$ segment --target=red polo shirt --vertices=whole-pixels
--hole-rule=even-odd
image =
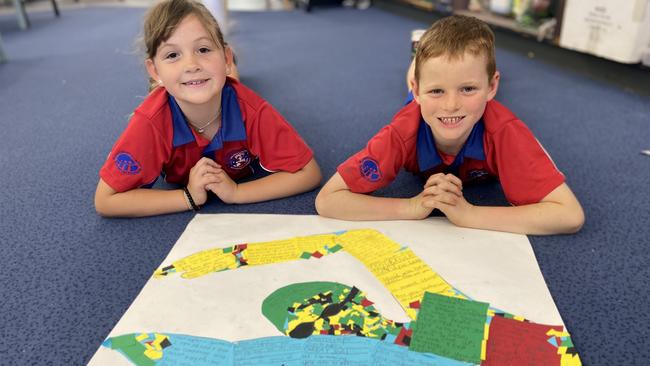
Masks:
[[[313,157],[312,151],[285,119],[267,102],[245,86],[232,79],[228,79],[222,91],[222,116],[220,129],[210,141],[194,131],[189,125],[173,97],[162,87],[152,92],[136,110],[127,127],[115,144],[100,172],[100,177],[116,191],[121,192],[136,188],[152,186],[161,173],[169,183],[187,184],[190,169],[204,156],[211,158],[221,165],[234,181],[253,173],[251,163],[257,161],[265,170],[295,172],[304,167]]]
[[[391,183],[402,168],[426,178],[438,172],[453,173],[465,183],[477,182],[491,177],[499,179],[508,201],[516,205],[536,203],[564,182],[565,178],[529,129],[511,112],[495,100],[488,102],[482,118],[475,125],[459,154],[452,160],[448,157],[442,158],[437,150],[431,129],[422,118],[419,105],[415,102],[409,103],[394,116],[392,122],[383,128],[368,142],[367,146],[340,165],[337,170],[352,192],[365,193],[374,191]]]

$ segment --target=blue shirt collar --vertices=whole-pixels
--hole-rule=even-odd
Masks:
[[[227,83],[222,90],[221,101],[221,126],[208,146],[204,149],[203,154],[206,155],[222,148],[224,142],[246,140],[246,132],[236,92],[232,86]],[[168,95],[168,102],[172,113],[173,127],[173,146],[176,147],[195,141],[194,135],[180,108],[172,95]]]
[[[424,172],[437,166],[444,162],[437,151],[435,141],[430,126],[421,118],[419,127],[416,147],[418,164],[420,172]],[[474,126],[467,140],[451,165],[452,169],[457,170],[463,163],[465,156],[476,160],[486,160],[484,150],[483,140],[484,130],[484,124],[482,118]]]
[[[184,145],[196,140],[179,106],[172,95],[168,95],[168,102],[172,114],[173,136],[173,148]]]

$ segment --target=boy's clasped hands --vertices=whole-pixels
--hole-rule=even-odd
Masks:
[[[462,182],[459,178],[452,174],[437,173],[429,177],[425,183],[423,191],[419,194],[411,199],[413,214],[415,219],[422,219],[428,217],[435,208],[444,213],[451,222],[457,224],[462,218],[473,207],[464,199]]]

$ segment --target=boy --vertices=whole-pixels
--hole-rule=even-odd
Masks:
[[[378,132],[368,143],[366,147],[339,166],[337,171],[321,190],[316,200],[317,211],[323,216],[353,220],[425,219],[435,209],[442,211],[451,222],[459,226],[538,235],[577,232],[585,222],[581,206],[546,152],[525,125],[505,107],[493,100],[498,88],[500,74],[496,70],[494,54],[494,34],[484,22],[472,17],[454,15],[435,22],[420,40],[414,64],[414,76],[409,78],[414,99],[395,115],[391,123]],[[462,193],[463,184],[478,182],[491,177],[499,179],[511,207],[474,206],[466,201]],[[365,194],[390,184],[402,168],[426,178],[422,192],[414,197],[405,199],[377,197]]]

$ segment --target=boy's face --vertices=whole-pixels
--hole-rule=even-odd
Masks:
[[[496,72],[492,80],[488,80],[485,56],[466,53],[463,57],[458,59],[450,59],[445,55],[430,59],[421,64],[419,80],[414,80],[412,86],[415,99],[420,106],[422,115],[427,124],[431,127],[438,149],[449,154],[456,155],[460,150],[467,139],[473,127],[482,116],[487,102],[495,96],[498,87],[499,73]]]
[[[175,97],[182,110],[187,105],[199,105],[207,103],[214,103],[216,98],[220,97],[225,81],[230,59],[229,49],[224,50],[216,45],[203,25],[195,15],[189,15],[180,22],[167,41],[161,43],[154,58],[146,61],[147,70],[152,78],[159,80],[171,95]]]

